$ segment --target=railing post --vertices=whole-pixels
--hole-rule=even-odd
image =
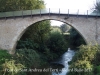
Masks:
[[[99,14],[97,11],[96,18],[98,18],[98,14]]]
[[[60,7],[59,9],[59,17],[60,15]]]
[[[79,14],[79,8],[77,12],[77,18]]]
[[[13,10],[13,16],[15,20],[15,15]]]
[[[22,19],[23,17],[23,9],[22,11]]]
[[[88,17],[88,9],[87,11],[87,19]]]
[[[41,16],[41,8],[40,10],[40,18]]]
[[[50,15],[50,7],[49,9],[49,17]]]
[[[32,16],[32,9],[31,11],[31,18]]]
[[[5,13],[5,21],[6,19],[6,11]]]
[[[68,10],[68,18],[69,16],[69,8]]]

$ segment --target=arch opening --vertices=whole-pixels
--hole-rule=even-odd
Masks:
[[[87,42],[85,38],[81,33],[81,32],[78,31],[74,26],[70,24],[65,21],[52,19],[43,19],[45,20],[41,20],[34,23],[30,25],[25,29],[22,31],[18,38],[19,41],[21,38],[25,33],[26,31],[27,33],[27,31],[31,26],[35,24],[43,21],[48,20],[58,21],[62,23],[61,25],[66,24],[66,25],[71,27],[71,28],[68,32],[72,29],[72,31],[73,29],[75,33],[76,31],[78,36],[79,34],[79,37],[85,42],[82,44],[87,44]],[[19,43],[16,43],[15,48],[17,48],[17,44]],[[60,27],[62,26],[57,26]]]
[[[72,41],[76,39],[70,38],[70,33],[72,36],[73,30],[74,29],[75,31],[75,28],[69,24],[64,22],[61,26],[51,26],[51,24],[48,24],[51,22],[48,20],[45,21],[43,20],[39,22],[36,22],[36,23],[29,26],[28,28],[24,29],[22,33],[21,32],[19,39],[20,37],[19,41],[20,40],[17,46],[20,44],[20,48],[16,47],[19,49],[21,48],[23,49],[22,51],[26,51],[25,53],[27,54],[25,55],[29,54],[28,50],[29,51],[30,51],[30,54],[32,53],[31,51],[35,51],[39,57],[38,59],[41,60],[39,59],[45,60],[49,62],[54,60],[58,58],[60,56],[65,52],[67,51],[68,47],[73,47],[67,44],[70,44],[67,42]],[[45,24],[46,22],[46,25],[42,25],[42,23]],[[73,32],[77,32],[78,34],[76,36],[80,34],[76,31]],[[80,40],[76,37],[76,38],[78,41]],[[65,30],[62,28],[64,28],[67,27]],[[29,34],[33,34],[34,35],[29,35]],[[34,28],[32,31],[32,27]],[[66,27],[63,27],[64,25]],[[31,66],[34,67],[34,66],[35,65]],[[27,50],[25,49],[29,49]],[[35,61],[34,63],[36,63]]]

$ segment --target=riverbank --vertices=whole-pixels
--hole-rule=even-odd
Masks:
[[[100,54],[100,46],[96,44],[97,45],[81,45],[79,49],[79,52],[78,50],[70,63],[70,65],[69,69],[71,69],[71,71],[67,74],[70,75],[100,75],[100,60],[99,62],[100,56],[99,58]]]

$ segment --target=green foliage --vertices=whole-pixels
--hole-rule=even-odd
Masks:
[[[47,39],[42,40],[44,42],[41,42],[41,40],[40,41],[36,41],[40,39],[33,38],[35,37],[30,38],[32,39],[27,39],[23,41],[19,41],[17,48],[20,49],[20,48],[33,49],[39,53],[41,57],[42,60],[40,61],[45,60],[50,61],[51,60],[55,60],[53,59],[57,58],[67,50],[67,44],[63,36],[63,35],[58,32],[52,32],[49,36],[49,33],[45,33],[47,34],[42,37],[47,37],[45,38]],[[38,36],[37,38],[42,38],[40,37],[39,37],[39,34],[38,34],[35,32],[32,33],[36,34],[35,33],[38,35]],[[34,44],[33,40],[36,42]],[[41,33],[40,35],[44,35]],[[36,39],[37,40],[35,40],[33,39]]]
[[[48,40],[48,48],[50,49],[50,53],[51,51],[54,56],[54,58],[60,57],[58,56],[60,55],[66,51],[67,51],[67,44],[63,36],[63,35],[58,32],[54,32],[50,34],[50,38]]]
[[[99,66],[96,66],[94,67],[94,71],[95,75],[100,75],[100,64]]]
[[[6,51],[8,50],[4,50],[0,49],[0,65],[2,65],[5,61],[6,59],[10,59],[11,57],[11,55]]]
[[[10,60],[6,60],[5,63],[2,64],[2,73],[1,71],[2,75],[27,75],[20,70],[23,70],[25,68],[24,65],[20,64],[21,63],[16,63],[16,61],[12,59]]]
[[[36,9],[44,8],[45,7],[44,2],[45,1],[39,0],[0,0],[0,9],[1,13],[3,11],[10,11],[23,10]]]
[[[24,68],[24,65],[20,64],[21,63],[16,63],[16,61],[12,59],[14,57],[8,53],[7,50],[0,50],[0,75],[25,75],[24,73],[22,74],[22,71],[20,74],[19,71],[16,70]],[[13,71],[12,72],[12,70],[13,70]],[[14,71],[15,70],[17,71]],[[9,73],[9,71],[10,71],[10,72]]]
[[[62,24],[60,27],[60,28],[62,32],[62,33],[66,33],[70,28],[71,27],[66,24]]]
[[[96,13],[100,13],[100,1],[98,1],[97,3],[96,1],[95,7]]]
[[[66,43],[64,38],[63,35],[58,32],[54,32],[52,33],[51,33],[48,43],[49,46],[48,46],[50,49],[51,50],[54,52],[58,52],[61,51],[66,50]]]
[[[21,39],[23,40],[24,39],[28,38],[34,41],[34,44],[35,42],[38,46],[38,48],[36,50],[43,52],[46,47],[46,45],[45,45],[47,40],[49,36],[48,36],[50,32],[51,28],[50,30],[50,21],[46,20],[47,21],[38,22],[33,25],[30,26],[26,32],[22,37]]]
[[[84,60],[76,60],[72,65],[71,63],[70,69],[71,71],[67,74],[70,75],[93,75],[92,71],[93,65],[90,65],[92,64],[88,61]]]
[[[61,30],[59,26],[51,26],[51,33],[57,31],[61,33]]]
[[[78,47],[83,44],[86,44],[84,40],[80,34],[73,28],[71,28],[69,32],[70,34],[70,47],[71,45],[74,49]]]
[[[79,51],[77,51],[71,62],[71,66],[69,67],[70,69],[73,68],[78,68],[79,70],[79,68],[83,69],[83,71],[81,72],[74,72],[76,71],[72,72],[69,72],[68,75],[72,74],[71,75],[77,74],[75,75],[81,75],[79,74],[84,75],[95,75],[93,73],[94,69],[93,68],[95,64],[93,64],[97,62],[95,62],[97,53],[99,50],[100,49],[98,45],[82,45],[78,48],[80,48]],[[84,69],[90,70],[87,72],[82,72],[85,70]]]
[[[34,49],[38,48],[38,44],[36,43],[34,43],[34,41],[30,39],[27,39],[23,40],[19,40],[18,42],[17,49],[26,49],[24,48],[29,49]]]
[[[1,74],[2,67],[1,67],[4,62],[5,64],[5,60],[7,60],[8,58],[8,61],[11,57],[11,55],[6,51],[8,50],[4,50],[0,49],[0,72]]]
[[[91,46],[93,45],[81,45],[79,48],[79,52],[78,50],[73,58],[72,62],[76,61],[76,59],[79,60],[84,60],[92,62],[94,59],[96,55],[98,48],[98,46],[97,45]]]
[[[40,57],[35,50],[31,49],[18,49],[16,53],[15,59],[16,57],[15,61],[16,60],[22,64],[26,66],[24,67],[30,68],[31,66],[36,67],[38,67],[40,63]]]
[[[95,57],[94,64],[98,66],[99,64],[100,66],[100,60],[99,62],[100,58],[100,47],[99,45],[98,50]]]

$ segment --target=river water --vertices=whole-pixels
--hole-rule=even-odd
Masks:
[[[64,67],[60,69],[60,72],[54,72],[56,71],[52,72],[52,75],[66,75],[69,70],[68,69],[69,67],[68,62],[71,61],[73,56],[74,56],[75,52],[72,50],[68,49],[68,51],[64,53],[58,61],[56,61],[58,64],[62,64]]]
[[[71,61],[73,56],[74,56],[75,52],[72,50],[68,49],[68,51],[67,51],[57,60],[53,62],[51,62],[51,65],[47,65],[43,66],[42,71],[44,72],[34,72],[31,74],[28,75],[67,75],[69,65],[68,64],[69,61]],[[45,68],[44,69],[44,67],[45,67]]]

